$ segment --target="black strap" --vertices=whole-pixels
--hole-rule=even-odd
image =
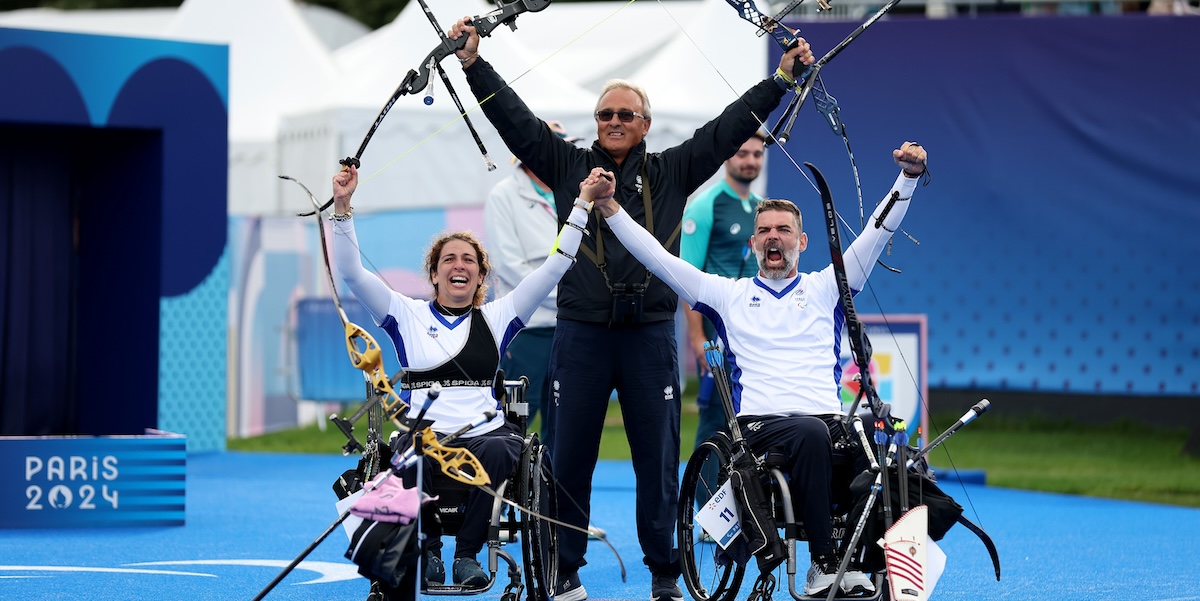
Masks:
[[[641,168],[642,191],[645,219],[644,228],[655,236],[651,193],[647,167],[648,152],[643,157]],[[597,218],[595,240],[596,249],[594,253],[580,242],[579,250],[600,269],[607,284],[608,280],[604,256],[602,230],[600,223],[600,218]],[[669,249],[681,232],[682,224],[682,219],[663,246]],[[648,284],[652,275],[647,268],[644,284]]]

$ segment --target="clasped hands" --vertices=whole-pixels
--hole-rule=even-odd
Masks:
[[[620,208],[614,197],[616,187],[614,174],[596,166],[580,184],[579,198],[584,201],[594,203],[595,209],[599,211],[602,216],[609,217],[616,213]]]

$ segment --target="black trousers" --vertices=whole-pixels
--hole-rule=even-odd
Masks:
[[[739,416],[738,421],[743,435],[756,455],[774,451],[790,458],[788,472],[795,516],[803,521],[809,537],[808,546],[812,557],[835,551],[832,539],[831,494],[834,472],[832,440],[841,436],[843,429],[840,415],[817,416],[788,416],[761,415],[757,416]]]
[[[601,435],[612,390],[617,391],[636,478],[636,525],[645,563],[653,574],[679,576],[678,554],[673,541],[678,496],[680,404],[678,358],[673,320],[613,328],[600,324],[559,319],[551,355],[551,395],[556,433],[551,453],[555,476],[560,486],[558,505],[562,521],[584,527],[589,524],[593,472],[597,462]],[[559,528],[560,573],[570,573],[586,563],[587,535],[571,529]]]
[[[445,446],[465,448],[475,455],[491,480],[490,488],[494,489],[511,475],[520,456],[524,437],[514,424],[506,423],[501,427],[484,434],[468,438],[460,438]],[[463,523],[456,537],[456,546],[454,557],[476,557],[485,544],[493,502],[493,497],[478,489],[472,489],[468,496],[463,516]],[[432,485],[432,473],[440,468],[433,459],[426,458],[422,474],[423,490],[434,495],[438,494]],[[415,479],[415,467],[406,470],[403,476],[405,484],[410,486]],[[442,542],[438,539],[428,541],[428,548],[440,553]]]

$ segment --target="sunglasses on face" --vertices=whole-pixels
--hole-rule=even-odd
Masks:
[[[605,123],[610,121],[614,115],[623,123],[627,123],[632,122],[635,117],[645,119],[646,117],[639,113],[627,110],[614,111],[609,109],[598,110],[594,115],[599,122]]]

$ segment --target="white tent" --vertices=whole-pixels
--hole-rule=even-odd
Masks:
[[[186,0],[162,35],[171,39],[228,44],[230,55],[229,137],[230,141],[229,210],[235,214],[256,214],[270,211],[274,206],[275,145],[280,115],[301,105],[305,99],[322,93],[332,85],[334,69],[330,54],[290,0],[258,0],[251,2],[236,0]]]
[[[752,86],[764,78],[769,38],[756,36],[756,28],[741,19],[725,0],[706,0],[694,11],[694,16],[682,31],[677,30],[673,40],[660,50],[632,75],[631,79],[642,83],[653,100],[655,107],[671,107],[711,118]]]

